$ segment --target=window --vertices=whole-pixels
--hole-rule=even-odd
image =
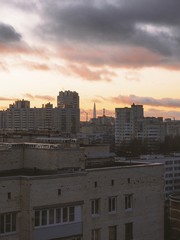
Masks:
[[[112,178],[111,182],[111,186],[114,186],[114,180]]]
[[[116,212],[116,205],[117,199],[116,201],[117,197],[109,197],[108,202],[108,211],[111,212]]]
[[[61,189],[58,189],[58,195],[61,195]]]
[[[41,225],[47,225],[47,210],[42,210],[41,214],[42,212]]]
[[[35,226],[40,226],[41,225],[40,222],[40,211],[35,211]]]
[[[110,227],[109,228],[109,240],[116,240],[117,238],[117,227],[116,226],[112,226]]]
[[[92,231],[92,235],[91,240],[100,240],[100,229],[93,229]]]
[[[8,192],[8,199],[11,199],[11,192]]]
[[[74,237],[70,240],[82,240],[82,237]]]
[[[68,208],[66,207],[64,208],[63,209],[63,222],[67,222],[68,220]]]
[[[49,209],[49,224],[54,224],[54,209]]]
[[[127,194],[129,195],[125,195],[125,209],[132,209],[133,205],[133,195],[131,194]]]
[[[125,240],[133,240],[133,223],[132,222],[130,223],[126,223],[125,226]]]
[[[97,185],[97,181],[94,182],[94,186],[96,189]]]
[[[75,211],[74,207],[69,207],[69,222],[73,222],[75,219]]]
[[[100,212],[100,199],[93,199],[91,202],[91,211],[92,215],[98,215]]]
[[[58,210],[57,208],[55,212],[56,216],[56,223],[60,223],[61,221],[61,208],[58,208]]]
[[[43,226],[48,225],[58,224],[65,223],[74,222],[75,220],[75,208],[74,206],[70,206],[70,207],[57,208],[45,209],[39,210],[35,210],[35,227]]]
[[[14,232],[16,231],[16,221],[17,213],[7,213],[3,214],[0,214],[0,234],[2,234]]]

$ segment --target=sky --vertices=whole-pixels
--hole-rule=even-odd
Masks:
[[[85,111],[92,117],[94,101],[96,103],[97,115],[101,116],[104,108],[107,116],[114,115],[115,108],[122,107],[130,107],[132,103],[144,105],[145,116],[150,116],[180,119],[180,0],[174,0],[74,0],[0,0],[0,109],[7,109],[9,105],[18,99],[25,99],[31,101],[31,107],[40,107],[44,104],[51,102],[55,108],[59,91],[69,90],[78,92],[80,97],[80,106],[83,120]]]

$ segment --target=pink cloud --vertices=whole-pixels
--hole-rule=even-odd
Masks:
[[[84,64],[69,64],[66,71],[69,73],[67,74],[71,73],[73,75],[80,77],[84,80],[95,81],[111,81],[112,77],[116,76],[116,74],[112,71],[110,71],[106,69],[100,68],[102,69],[93,69]]]
[[[162,56],[156,53],[154,53],[144,48],[138,47],[128,47],[124,46],[120,48],[121,47],[113,46],[105,46],[101,47],[97,46],[85,47],[76,45],[76,47],[65,47],[61,49],[60,49],[59,53],[62,58],[68,61],[72,61],[76,63],[86,64],[90,66],[102,67],[103,66],[109,66],[113,68],[140,68],[149,66],[150,67],[156,65],[161,66],[162,64],[161,65]]]
[[[113,103],[118,104],[127,104],[131,105],[132,103],[139,104],[147,106],[167,107],[172,108],[180,108],[180,99],[167,98],[155,99],[157,98],[147,97],[140,97],[135,95],[123,96],[125,95],[120,95],[116,97],[113,97],[109,100]]]

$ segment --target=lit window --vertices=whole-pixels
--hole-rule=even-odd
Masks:
[[[93,199],[91,202],[91,211],[92,215],[97,215],[100,213],[99,209],[100,211],[99,207],[100,209],[100,199]]]
[[[125,209],[132,209],[133,205],[133,195],[131,194],[127,194],[129,195],[125,195]]]
[[[117,197],[109,197],[108,202],[108,211],[111,212],[116,212],[116,204],[117,200],[116,202]]]

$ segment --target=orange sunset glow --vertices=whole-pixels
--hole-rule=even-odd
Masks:
[[[145,116],[159,116],[180,119],[180,33],[179,29],[180,17],[179,12],[180,2],[173,0],[153,0],[121,1],[111,0],[84,1],[32,0],[1,0],[0,19],[0,109],[5,109],[13,102],[18,99],[25,99],[31,101],[31,107],[40,107],[49,101],[56,107],[56,98],[59,91],[69,90],[79,92],[81,112],[85,111],[92,117],[94,101],[96,103],[97,115],[102,115],[102,110],[106,108],[106,115],[114,116],[115,107],[129,107],[132,103],[144,105]],[[85,115],[80,117],[84,119]]]

